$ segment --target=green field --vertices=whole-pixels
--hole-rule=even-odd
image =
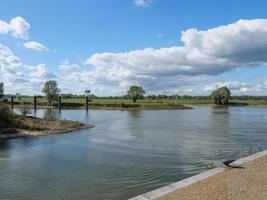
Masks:
[[[141,99],[137,101],[137,104],[147,106],[162,106],[168,104],[182,104],[186,105],[207,104],[212,104],[212,101],[209,99],[199,99],[195,98],[189,99],[180,98],[176,100],[172,99],[153,99],[155,100],[147,99]],[[130,99],[122,99],[102,98],[98,98],[96,99],[90,99],[91,103],[108,104],[121,104],[123,103],[132,104],[132,100]],[[230,102],[231,104],[250,105],[267,105],[267,100],[261,99],[257,100],[253,99],[245,100],[235,99],[231,99]],[[85,103],[85,98],[62,98],[62,103]],[[27,103],[33,102],[33,98],[28,97],[26,98],[14,99],[15,102],[29,102]],[[37,102],[46,102],[46,98],[39,98],[38,97]]]

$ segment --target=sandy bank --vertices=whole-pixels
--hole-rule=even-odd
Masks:
[[[85,129],[93,127],[92,125],[82,123],[75,121],[66,120],[44,119],[32,117],[21,117],[19,116],[17,117],[20,123],[19,128],[10,128],[0,129],[0,140],[4,140],[8,139],[24,137],[30,137],[43,136],[53,134],[57,134],[70,132],[78,130]]]

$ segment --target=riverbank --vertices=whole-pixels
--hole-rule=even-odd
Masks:
[[[157,107],[161,106],[163,107],[168,104],[175,105],[213,105],[213,103],[210,98],[206,96],[207,97],[191,97],[185,98],[187,97],[176,98],[178,99],[172,98],[153,99],[147,98],[143,99],[139,99],[135,104],[139,105],[143,107],[149,107],[153,106]],[[111,104],[116,104],[120,105],[121,104],[134,105],[131,99],[117,98],[111,98],[105,97],[107,98],[93,98],[89,99],[89,106],[94,107],[101,107],[98,104],[106,105]],[[267,105],[267,99],[256,97],[252,98],[243,98],[245,99],[233,97],[230,100],[230,105],[238,105],[242,106],[251,105]],[[61,101],[63,107],[69,107],[73,108],[78,107],[85,107],[86,102],[85,98],[67,98],[62,97]],[[14,102],[15,106],[23,102],[29,105],[33,105],[33,97],[22,97],[19,99],[14,97]],[[40,97],[37,100],[37,106],[47,106],[47,99]],[[54,106],[57,106],[57,102],[55,102]]]
[[[260,200],[267,199],[267,195],[266,191],[267,185],[267,150],[238,160],[232,164],[242,168],[225,168],[221,167],[210,170],[206,172],[172,184],[148,193],[133,198],[130,200],[149,200],[153,199],[158,200],[175,200],[179,199],[188,200],[211,200],[215,199],[220,200],[231,200],[235,199],[250,200]]]
[[[137,104],[131,103],[98,103],[90,102],[88,105],[88,109],[103,110],[174,110],[193,109],[191,108],[193,107],[180,104],[168,103],[149,103],[145,104],[139,103],[141,104],[135,103]],[[61,108],[66,109],[74,109],[72,108],[79,109],[85,109],[86,107],[84,103],[74,102],[72,103],[61,103]],[[27,102],[22,105],[20,105],[17,101],[15,104],[14,102],[14,107],[28,107],[30,108],[34,106],[31,102]],[[48,107],[46,102],[39,102],[37,105],[37,109],[44,108],[42,109],[51,108],[49,105]],[[53,104],[52,108],[57,108],[58,106],[56,102],[55,104]]]
[[[4,140],[8,139],[24,137],[30,137],[43,136],[53,134],[57,134],[70,132],[78,130],[85,129],[93,127],[92,125],[86,124],[76,121],[64,120],[48,119],[44,119],[32,117],[25,117],[17,115],[14,115],[13,118],[14,123],[11,127],[5,128],[0,129],[0,140]]]
[[[183,105],[181,104],[173,104],[169,103],[163,104],[135,104],[117,103],[90,103],[89,106],[90,109],[115,110],[173,110],[171,109],[175,110],[192,109],[192,107]]]

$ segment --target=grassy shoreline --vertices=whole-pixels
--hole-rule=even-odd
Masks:
[[[12,116],[13,124],[8,127],[2,128],[0,128],[0,141],[9,139],[25,137],[29,137],[44,136],[52,134],[57,134],[70,132],[78,130],[92,128],[93,126],[91,125],[82,123],[77,121],[63,120],[47,119],[32,117],[25,117],[18,115],[13,114],[15,115]]]
[[[105,110],[149,110],[168,109],[166,110],[173,109],[178,109],[176,110],[183,109],[192,109],[192,107],[183,105],[181,104],[176,104],[169,102],[161,103],[157,102],[141,103],[143,102],[137,103],[115,102],[90,102],[88,105],[89,110],[90,109]],[[73,108],[82,109],[86,108],[86,107],[85,103],[75,102],[62,102],[61,104],[61,108]],[[19,102],[15,102],[13,107],[33,107],[33,103],[31,102],[24,102],[23,104],[19,104]],[[49,108],[49,106],[47,106],[46,102],[40,102],[37,104],[37,108]],[[59,104],[55,103],[54,103],[52,107],[57,109],[58,105]],[[8,104],[11,105],[11,103]]]
[[[90,99],[89,106],[90,108],[97,109],[101,107],[105,107],[108,108],[113,107],[114,109],[118,107],[126,108],[128,104],[128,106],[132,108],[132,105],[139,105],[140,108],[145,109],[149,108],[151,109],[155,108],[156,109],[160,107],[162,108],[167,107],[175,107],[175,105],[211,105],[214,103],[208,98],[195,98],[197,97],[189,99],[184,98],[172,99],[140,99],[134,104],[131,99],[113,98],[104,98]],[[77,108],[85,107],[85,98],[62,98],[62,107]],[[245,100],[232,98],[230,100],[230,105],[267,105],[267,100],[261,99],[255,100],[257,99],[249,99]],[[15,98],[14,101],[15,107],[22,102],[25,102],[26,105],[33,105],[33,98],[27,97],[22,97],[21,99]],[[47,107],[46,98],[37,98],[38,107]],[[57,106],[57,102],[55,100],[54,104],[55,108]]]

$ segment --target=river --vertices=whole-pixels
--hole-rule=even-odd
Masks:
[[[91,110],[87,112],[83,110],[53,110],[49,112],[45,110],[37,110],[35,116],[51,115],[60,119],[69,119],[94,124],[94,128],[63,134],[23,139],[14,139],[0,143],[0,199],[17,200],[29,200],[33,199],[44,200],[124,200],[143,193],[204,171],[210,163],[220,164],[222,159],[239,158],[263,150],[267,148],[267,107],[237,107],[219,108],[208,106],[197,106],[193,109],[187,110],[160,110],[126,111]]]

